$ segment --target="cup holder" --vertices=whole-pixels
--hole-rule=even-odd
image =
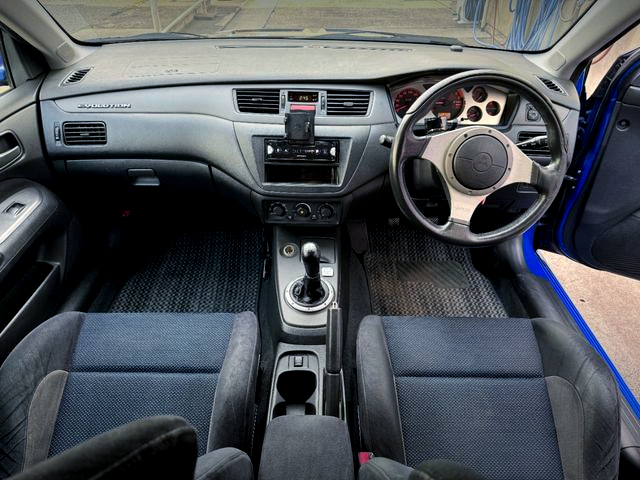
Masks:
[[[282,372],[278,377],[276,384],[277,393],[279,398],[274,408],[273,417],[292,414],[305,415],[316,415],[315,399],[317,388],[317,378],[315,372],[308,370],[291,370]]]

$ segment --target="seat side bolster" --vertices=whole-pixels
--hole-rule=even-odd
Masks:
[[[584,478],[584,469],[582,453],[584,446],[584,411],[580,397],[575,387],[563,378],[555,376],[545,377],[547,390],[552,410],[564,476],[565,480],[579,480]]]
[[[26,442],[24,464],[25,469],[39,462],[47,459],[58,413],[68,375],[68,371],[56,370],[44,377],[36,389],[31,401],[27,421]]]
[[[253,480],[254,476],[252,464],[247,454],[234,448],[224,448],[212,451],[198,458],[195,470],[194,480],[223,480],[227,479],[242,480]]]
[[[0,459],[0,477],[8,476],[24,468],[27,428],[27,420],[33,395],[43,378],[54,370],[68,370],[75,347],[77,339],[85,314],[77,312],[67,312],[56,316],[40,325],[22,340],[7,358],[0,369],[0,423],[3,432],[12,432],[0,438],[0,451],[4,452]]]
[[[174,416],[156,416],[140,419],[103,433],[33,466],[16,476],[16,480],[39,480],[45,478],[63,478],[69,480],[91,479],[111,480],[147,478],[170,478],[176,480],[193,479],[197,453],[197,442],[195,430],[183,418]]]
[[[395,382],[383,325],[380,317],[370,316],[362,320],[358,334],[357,343],[357,363],[360,422],[364,448],[372,451],[377,456],[385,457],[406,464],[405,452]]]
[[[236,315],[227,351],[219,376],[214,399],[208,439],[207,452],[224,447],[234,447],[244,451],[248,451],[253,419],[256,382],[259,360],[260,339],[258,323],[254,314],[250,312],[244,312]]]
[[[546,319],[533,319],[532,323],[541,355],[545,377],[560,377],[573,386],[583,409],[584,424],[583,455],[582,461],[584,472],[580,478],[609,480],[617,477],[620,451],[619,399],[618,388],[613,375],[604,361],[579,333],[568,329],[557,321]],[[549,393],[553,406],[554,396],[559,390],[553,387]],[[554,422],[562,428],[562,422],[555,418],[557,409],[555,404],[554,409]],[[568,460],[563,458],[563,467]]]

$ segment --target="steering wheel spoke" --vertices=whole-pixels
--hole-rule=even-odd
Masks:
[[[537,181],[539,169],[539,165],[521,151],[518,147],[513,144],[509,144],[512,149],[512,154],[513,160],[510,170],[507,174],[507,178],[504,183],[504,185],[519,183],[523,183],[535,185]]]
[[[453,130],[431,135],[427,137],[426,146],[423,142],[423,150],[419,157],[432,163],[439,171],[442,176],[445,171],[445,164],[447,152],[452,141],[460,135],[460,130]]]
[[[541,193],[547,193],[551,191],[555,184],[557,176],[556,172],[552,172],[531,159],[516,146],[511,144],[513,159],[512,167],[503,185],[508,185],[518,183],[523,183],[532,185],[538,188]]]
[[[447,187],[447,193],[450,209],[448,221],[456,224],[468,226],[477,207],[486,199],[486,195],[472,196],[464,194],[451,187]]]

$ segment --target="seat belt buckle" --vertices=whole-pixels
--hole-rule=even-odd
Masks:
[[[374,454],[371,452],[359,452],[358,455],[359,462],[360,466],[361,466],[367,463],[372,459],[374,458]]]

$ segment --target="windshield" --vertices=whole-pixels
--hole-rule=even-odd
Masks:
[[[88,42],[105,42],[178,38],[221,37],[356,39],[378,41],[454,44],[523,51],[537,51],[549,48],[571,28],[596,0],[284,0],[41,0],[42,4],[62,27],[74,38]]]

